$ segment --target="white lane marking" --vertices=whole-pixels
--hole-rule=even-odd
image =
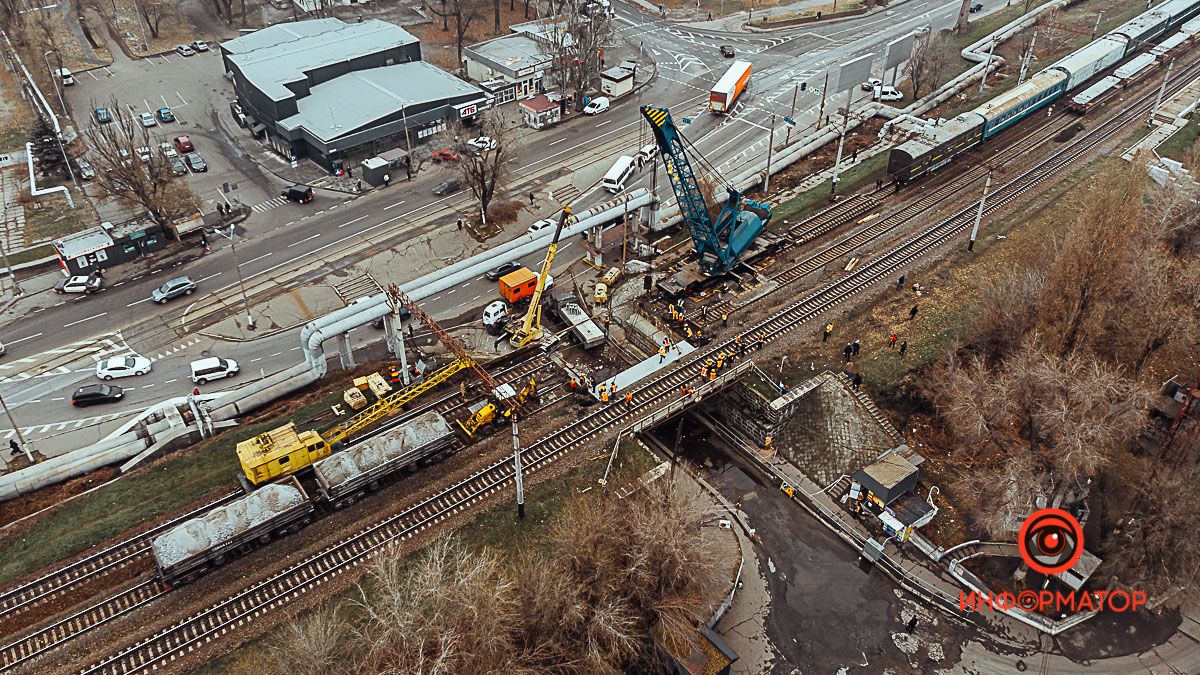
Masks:
[[[269,252],[265,254],[248,261],[243,264],[249,264],[256,261],[261,260],[273,254],[273,252]]]
[[[173,378],[163,382],[163,384],[168,384],[173,383],[177,381],[177,378]]]
[[[51,401],[61,401],[66,399],[63,397],[54,397],[56,398],[52,398]]]
[[[64,328],[73,326],[81,323],[107,315],[107,312],[102,312],[102,313],[73,322],[66,324],[64,324]]]
[[[349,221],[337,226],[339,229],[343,227],[347,226],[360,221],[366,218],[368,216],[364,215]]]
[[[40,332],[33,335],[9,341],[8,344],[9,345],[17,344],[31,339],[34,339],[43,335],[44,334]]]
[[[288,248],[296,246],[311,240],[319,237],[322,233],[316,233],[316,234],[288,245]]]
[[[127,307],[131,307],[135,305],[143,303],[151,300],[152,298],[149,297],[130,303],[127,304]]]
[[[405,202],[406,201],[402,200],[393,204],[383,208],[384,211],[389,210],[393,208],[401,205],[405,203]]]
[[[610,119],[595,125],[596,128],[602,127],[606,125],[611,123],[613,120]]]
[[[197,283],[209,280],[221,275],[223,273],[221,272],[217,272],[217,273],[204,277],[198,280]]]
[[[565,137],[558,140],[551,142],[546,145],[551,146],[552,146],[563,142],[567,140]]]

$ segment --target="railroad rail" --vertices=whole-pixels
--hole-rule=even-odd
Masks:
[[[406,540],[456,514],[507,486],[514,479],[510,459],[504,458],[407,509],[367,527],[315,555],[219,601],[204,610],[85,668],[83,674],[120,673],[156,669],[226,634],[231,626],[243,624],[296,598],[317,585],[359,565],[390,542]],[[924,231],[909,238],[854,271],[782,309],[743,333],[753,344],[760,336],[765,343],[774,341],[861,292],[964,231],[972,221],[978,201],[963,208]],[[613,428],[625,426],[680,396],[680,391],[695,382],[698,363],[717,351],[731,349],[733,341],[727,338],[698,350],[632,389],[636,407],[614,404],[602,407],[532,443],[524,450],[525,472],[536,472],[565,456],[569,451]],[[1023,173],[994,190],[984,211],[990,214],[1068,166],[1142,114],[1151,96],[1144,96],[1124,111],[1117,113]]]

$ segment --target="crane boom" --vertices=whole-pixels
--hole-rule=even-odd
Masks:
[[[703,274],[711,276],[727,273],[734,268],[762,231],[771,216],[771,207],[767,204],[744,198],[739,190],[728,188],[728,196],[714,223],[700,186],[684,147],[684,139],[674,124],[668,109],[642,105],[641,112],[648,122],[654,135],[683,218],[687,224]]]
[[[551,242],[547,250],[528,309],[521,325],[512,335],[510,342],[514,347],[520,348],[539,338],[542,334],[541,315],[541,300],[552,263],[556,253],[562,231],[571,211],[570,206],[564,206],[562,211]]]

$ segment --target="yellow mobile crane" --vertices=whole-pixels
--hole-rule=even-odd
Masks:
[[[469,368],[490,394],[488,399],[470,407],[471,415],[465,420],[456,421],[470,439],[482,428],[510,421],[515,413],[528,398],[536,396],[537,388],[536,378],[532,377],[521,391],[517,392],[513,386],[499,383],[467,353],[463,345],[450,335],[413,301],[401,292],[395,284],[391,284],[388,289],[395,302],[409,310],[414,317],[429,327],[442,343],[454,353],[459,361],[469,362]],[[543,277],[539,284],[539,290],[544,278],[544,270]]]
[[[540,271],[534,293],[531,298],[530,305],[521,323],[513,332],[510,342],[515,348],[520,348],[540,338],[543,331],[541,323],[541,300],[553,260],[557,250],[562,230],[570,215],[571,211],[570,206],[564,206]]]

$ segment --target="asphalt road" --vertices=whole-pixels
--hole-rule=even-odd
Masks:
[[[861,53],[883,54],[886,43],[931,22],[936,29],[953,22],[959,4],[953,0],[912,0],[896,8],[862,18],[769,34],[729,34],[686,28],[653,19],[618,1],[616,18],[621,36],[656,60],[658,75],[648,87],[598,117],[581,117],[537,134],[516,156],[513,184],[521,187],[574,172],[576,185],[593,185],[572,203],[577,211],[612,197],[595,186],[614,159],[652,141],[641,122],[638,106],[647,103],[672,109],[686,137],[724,175],[765,153],[771,117],[790,114],[793,92],[802,80],[811,86],[797,97],[795,117],[800,128],[814,124],[825,71]],[[3,329],[10,356],[0,365],[0,389],[20,423],[35,436],[95,431],[112,422],[105,417],[191,390],[186,377],[189,360],[211,353],[237,359],[250,370],[270,374],[298,362],[296,335],[286,334],[235,345],[211,343],[186,322],[191,301],[217,296],[234,312],[240,299],[229,241],[214,236],[212,255],[177,256],[180,262],[123,279],[109,278],[105,290],[91,297],[58,296],[47,291],[29,312]],[[430,191],[452,168],[436,167],[413,178],[352,200],[338,193],[322,193],[308,206],[267,200],[239,230],[237,253],[247,285],[271,286],[265,282],[307,265],[311,271],[290,276],[291,286],[307,284],[366,255],[423,234],[453,230],[456,214],[473,212],[466,194],[437,198]],[[219,61],[210,54],[185,59],[174,57],[114,63],[112,78],[84,76],[67,92],[76,111],[114,90],[144,92],[135,108],[153,109],[162,99],[172,106],[210,164],[223,169],[189,178],[203,195],[225,180],[234,180],[266,197],[286,182],[254,167],[218,132],[210,118],[224,106]],[[73,387],[96,379],[90,374],[97,359],[133,351],[156,359],[151,375],[125,380],[130,389],[124,403],[74,411],[65,402]],[[755,65],[753,85],[728,117],[705,114],[708,89],[730,63],[717,52],[720,44],[731,44]],[[427,310],[440,319],[464,316],[495,298],[494,284],[480,279],[424,301]],[[200,282],[199,294],[160,307],[149,301],[150,290],[183,273]],[[576,260],[581,250],[567,246],[558,261],[562,267]],[[777,121],[776,148],[782,144],[786,129]],[[648,171],[630,189],[650,185]],[[396,270],[398,282],[419,274]],[[835,109],[845,98],[828,99],[826,109]],[[0,441],[14,432],[0,423]],[[665,176],[659,176],[660,192],[667,191]],[[199,91],[181,90],[178,80]],[[856,101],[868,95],[855,88]],[[537,264],[536,254],[523,262]]]

